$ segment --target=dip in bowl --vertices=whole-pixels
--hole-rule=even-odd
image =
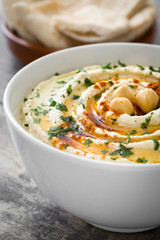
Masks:
[[[28,170],[37,183],[51,200],[64,209],[92,224],[105,229],[122,232],[133,232],[142,231],[160,225],[160,213],[159,206],[160,192],[159,183],[160,179],[159,124],[159,94],[158,89],[160,76],[158,64],[160,48],[155,46],[121,43],[101,44],[91,45],[69,49],[46,56],[28,65],[13,77],[5,92],[4,99],[4,107],[10,131],[18,152]],[[20,106],[22,102],[20,118],[21,125],[18,119]],[[65,74],[63,75],[52,77],[57,73]]]

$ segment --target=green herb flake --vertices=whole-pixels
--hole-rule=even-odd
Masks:
[[[76,123],[73,117],[74,116],[68,116],[66,117],[60,116],[60,119],[64,122],[66,122],[72,125]]]
[[[38,92],[35,96],[36,98],[40,98],[40,94]]]
[[[80,80],[76,81],[79,83],[77,84],[81,84],[81,81]]]
[[[160,68],[156,69],[152,66],[149,66],[149,69],[153,72],[159,72],[160,74]]]
[[[49,106],[51,107],[55,107],[57,102],[51,98],[50,100],[49,98],[49,102],[51,102]]]
[[[133,154],[134,153],[130,150],[133,148],[128,148],[125,146],[120,142],[119,144],[119,148],[114,151],[108,154],[113,155],[119,155],[125,157],[127,157]]]
[[[158,140],[157,140],[153,138],[154,139],[152,139],[155,145],[154,147],[154,151],[158,150],[160,145]]]
[[[91,83],[93,82],[88,78],[85,78],[85,84],[86,86],[90,86],[94,84],[95,83]]]
[[[91,143],[93,143],[93,141],[89,138],[87,139],[83,142],[87,148],[88,148]]]
[[[116,86],[115,85],[113,89],[115,90],[119,87]]]
[[[104,69],[112,69],[111,63],[109,63],[105,65],[101,65],[101,68]]]
[[[67,106],[65,104],[61,103],[56,103],[56,106],[55,106],[57,110],[64,111],[68,111]]]
[[[53,136],[60,138],[61,138],[66,135],[69,131],[71,131],[73,130],[69,127],[64,128],[60,126],[53,126],[55,127],[51,127],[47,132],[47,133],[49,137],[50,140]]]
[[[115,160],[114,161],[118,159],[111,157],[111,160]]]
[[[101,153],[104,155],[105,155],[109,152],[108,151],[107,152],[104,148],[102,151],[101,149]]]
[[[76,72],[78,73],[82,72],[86,72],[87,71],[82,68],[81,68]]]
[[[96,100],[99,100],[101,96],[101,94],[98,94],[94,96],[95,101]]]
[[[142,123],[141,126],[142,129],[146,129],[147,128],[150,121],[153,113],[151,113],[151,115],[144,120],[146,121]]]
[[[107,140],[103,143],[106,145],[111,142],[111,140]]]
[[[130,136],[127,136],[127,143],[131,142],[130,141]]]
[[[65,98],[65,96],[66,95],[62,94],[61,97]]]
[[[131,130],[131,131],[126,134],[128,135],[132,135],[137,133],[137,131],[135,130]]]
[[[58,81],[55,83],[62,84],[66,84],[67,82],[63,80],[62,81]]]
[[[66,150],[69,145],[66,143],[65,142],[64,149]]]
[[[72,85],[69,85],[67,89],[67,92],[69,96],[72,92]]]
[[[25,123],[27,124],[24,124],[25,127],[29,127],[29,124]]]
[[[149,134],[151,133],[147,131],[141,134],[142,136],[145,135]]]
[[[130,88],[134,88],[134,85],[129,85]]]
[[[126,67],[127,65],[123,63],[119,60],[118,59],[118,64],[123,67]]]
[[[130,115],[132,116],[135,116],[136,114],[134,112]]]
[[[53,75],[58,76],[61,74],[57,72]]]
[[[26,117],[28,114],[28,112],[26,112],[25,115]]]
[[[39,118],[34,118],[33,121],[33,123],[37,124],[40,123],[41,119]]]
[[[137,64],[137,65],[142,71],[145,70],[145,67],[142,66]]]
[[[147,163],[149,161],[147,159],[143,158],[138,158],[136,161],[136,162],[141,163]]]
[[[112,118],[112,126],[117,120],[117,118]]]
[[[116,73],[115,75],[117,79],[119,77],[120,76]]]
[[[72,99],[76,100],[80,98],[80,96],[78,95],[73,95]]]
[[[114,84],[112,80],[108,80],[108,81],[112,86]]]
[[[25,102],[28,100],[25,96],[24,101]]]

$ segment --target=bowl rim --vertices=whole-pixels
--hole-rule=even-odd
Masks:
[[[92,48],[98,46],[102,46],[106,45],[111,46],[117,45],[122,46],[126,45],[131,46],[147,47],[152,48],[156,48],[160,49],[160,46],[155,44],[155,45],[146,44],[138,43],[118,42],[114,43],[110,42],[112,43],[101,43],[91,44],[69,48],[57,51],[46,55],[28,64],[18,71],[11,79],[7,85],[6,90],[5,88],[3,99],[3,103],[4,111],[6,116],[12,123],[17,131],[21,134],[22,134],[31,141],[49,150],[54,152],[55,151],[65,157],[67,154],[70,158],[71,161],[72,159],[75,163],[74,157],[78,163],[89,164],[95,164],[101,166],[114,166],[121,167],[142,168],[154,168],[159,166],[160,168],[160,163],[150,163],[146,164],[140,163],[121,163],[114,161],[113,162],[102,160],[92,159],[74,154],[66,152],[54,147],[49,145],[38,139],[24,129],[18,122],[14,116],[10,108],[9,99],[12,87],[14,84],[18,75],[23,73],[23,71],[24,71],[31,67],[31,65],[36,65],[43,60],[43,61],[49,57],[49,56],[70,51],[77,49],[86,48]]]

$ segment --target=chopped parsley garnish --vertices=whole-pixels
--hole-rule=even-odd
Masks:
[[[118,65],[114,65],[113,68],[118,68]]]
[[[69,145],[66,143],[65,142],[64,148],[65,148],[66,150]]]
[[[115,158],[111,157],[111,160],[118,160]]]
[[[42,108],[38,106],[34,109],[33,110],[34,114],[37,116],[41,114],[45,115],[50,111],[48,110],[43,110],[42,112]]]
[[[80,98],[80,96],[78,95],[73,95],[72,99],[73,98],[75,100]]]
[[[63,81],[57,81],[58,84],[66,84],[66,81],[62,80]]]
[[[60,138],[61,138],[66,135],[69,131],[71,131],[73,130],[69,127],[64,128],[60,126],[53,126],[55,127],[51,127],[47,132],[47,133],[49,137],[50,140],[53,136]]]
[[[142,123],[141,126],[142,129],[146,129],[147,128],[150,121],[153,113],[151,113],[151,115],[144,120],[146,121]]]
[[[122,63],[119,59],[118,62],[118,64],[123,67],[126,67],[126,64]]]
[[[40,94],[38,93],[34,96],[37,98],[41,97],[40,96]]]
[[[62,116],[59,118],[64,122],[69,123],[71,125],[72,129],[76,135],[77,134],[80,132],[79,126],[80,125],[76,124],[76,122],[73,117],[73,116],[64,117]]]
[[[72,85],[69,85],[67,89],[67,92],[69,96],[72,92]]]
[[[134,88],[134,85],[129,85],[130,88]]]
[[[66,95],[62,94],[61,97],[65,98],[65,96]]]
[[[94,84],[89,78],[85,78],[85,85],[90,86]]]
[[[76,123],[73,117],[74,116],[68,116],[66,117],[60,116],[60,119],[64,122],[66,122],[72,125]]]
[[[111,140],[107,140],[103,143],[106,144],[106,145],[111,142]]]
[[[131,131],[126,134],[128,135],[132,135],[137,133],[137,131],[135,130],[131,130]]]
[[[98,94],[94,96],[95,101],[96,100],[99,100],[101,96],[101,94]]]
[[[149,134],[151,133],[147,131],[143,133],[140,135],[144,135]]]
[[[113,155],[119,155],[125,157],[127,157],[133,154],[134,153],[130,150],[133,148],[128,148],[125,146],[120,142],[119,144],[119,148],[114,151],[108,154]]]
[[[91,143],[93,143],[93,141],[92,140],[88,138],[88,139],[83,142],[87,148],[88,148]]]
[[[154,139],[152,139],[155,145],[154,147],[154,151],[158,150],[159,149],[159,145],[160,145],[158,140],[157,140],[153,138]]]
[[[59,76],[61,74],[57,72],[56,71],[55,76]]]
[[[24,124],[25,127],[29,127],[29,124],[25,123],[27,124]]]
[[[112,118],[112,126],[117,120],[117,118]]]
[[[57,103],[56,104],[56,109],[62,111],[68,111],[67,106],[62,103],[63,104]]]
[[[28,112],[26,112],[25,115],[26,117],[28,114]]]
[[[132,116],[135,116],[136,114],[134,112],[130,115]]]
[[[81,81],[80,80],[76,81],[79,83],[77,84],[81,84]]]
[[[127,143],[131,142],[130,141],[130,136],[127,136]]]
[[[104,69],[112,69],[111,63],[109,63],[105,65],[101,65],[101,68]]]
[[[101,149],[102,154],[104,154],[104,155],[108,153],[108,150],[107,152],[104,148],[102,151]]]
[[[152,66],[149,66],[149,69],[153,72],[159,72],[160,74],[160,68],[156,69]]]
[[[61,103],[58,103],[55,101],[53,99],[50,105],[50,107],[56,107],[57,110],[64,111],[68,111],[67,106],[65,104]]]
[[[82,68],[78,68],[80,69],[76,72],[78,73],[82,72],[86,72],[87,71]]]
[[[116,86],[115,85],[113,89],[115,90],[119,87]]]
[[[148,160],[144,158],[138,158],[136,161],[139,163],[144,163],[148,162]]]
[[[145,67],[142,66],[137,64],[137,65],[141,70],[145,70]]]
[[[28,100],[25,96],[24,101],[25,102]]]
[[[33,123],[37,123],[36,124],[40,123],[41,119],[39,118],[34,118],[33,121]]]
[[[114,84],[112,80],[108,80],[108,81],[112,86]]]

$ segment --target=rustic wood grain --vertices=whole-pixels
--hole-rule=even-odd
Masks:
[[[114,233],[96,228],[88,224],[76,217],[52,204],[43,194],[39,189],[26,171],[22,162],[19,158],[16,152],[10,137],[6,123],[3,110],[2,102],[4,90],[7,84],[11,78],[17,71],[23,67],[23,64],[10,53],[6,45],[5,40],[0,32],[0,240],[7,240],[67,240],[122,240],[160,240],[160,227],[153,230],[134,234],[126,234]],[[160,44],[160,0],[153,0],[157,7],[158,14],[157,23],[157,30],[153,44]]]

